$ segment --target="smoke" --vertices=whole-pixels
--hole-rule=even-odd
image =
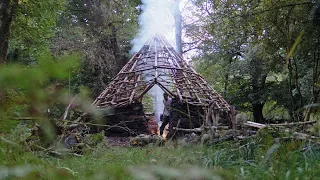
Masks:
[[[146,41],[154,35],[157,34],[161,34],[166,37],[173,47],[175,43],[174,24],[174,17],[173,10],[174,0],[142,0],[143,5],[141,6],[142,12],[139,19],[140,30],[136,38],[132,41],[133,45],[131,52],[132,53],[139,51]]]
[[[139,20],[140,30],[136,38],[132,41],[133,47],[130,53],[134,53],[139,51],[146,42],[156,34],[160,34],[164,36],[173,47],[175,47],[175,17],[177,14],[175,11],[179,10],[179,6],[174,2],[177,0],[142,0],[143,5],[139,7],[142,11],[141,15],[139,16]],[[160,122],[160,116],[163,112],[164,107],[163,100],[163,90],[157,85],[149,90],[148,94],[150,94],[153,96],[154,106],[154,113],[158,123]],[[150,77],[146,76],[146,81],[150,81]],[[151,47],[151,51],[155,51],[152,49]],[[148,74],[147,72],[144,73]]]
[[[176,45],[176,49],[179,54],[182,55],[182,15],[180,10],[179,5],[180,0],[175,0],[174,7],[174,11],[175,27],[175,33]]]
[[[157,85],[156,85],[152,87],[148,93],[152,95],[153,97],[154,109],[154,113],[157,123],[161,122],[160,121],[160,115],[163,114],[164,107],[163,100],[163,93],[164,93],[162,89]]]

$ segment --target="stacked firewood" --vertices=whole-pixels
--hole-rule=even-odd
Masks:
[[[126,137],[134,135],[142,134],[147,133],[147,125],[148,119],[144,116],[138,116],[130,115],[132,116],[124,117],[111,117],[107,119],[106,124],[109,127],[106,127],[106,136],[115,137]]]
[[[135,136],[141,134],[150,134],[150,128],[147,126],[151,124],[148,122],[154,120],[154,116],[149,115],[145,115],[143,109],[143,105],[140,103],[136,103],[129,106],[115,109],[114,114],[110,115],[104,116],[103,120],[105,124],[105,128],[104,129],[106,133],[106,136],[113,137],[122,137]]]
[[[204,119],[202,115],[203,113],[203,108],[199,106],[190,105],[184,102],[179,101],[178,99],[174,98],[173,100],[172,98],[171,111],[171,118],[172,124],[170,125],[174,127],[178,126],[182,128],[195,128],[200,127],[203,123],[203,119]]]

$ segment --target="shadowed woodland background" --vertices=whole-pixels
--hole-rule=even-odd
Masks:
[[[127,62],[131,56],[129,52],[133,46],[131,42],[139,32],[139,16],[143,10],[143,0],[2,0],[0,4],[0,161],[3,168],[10,167],[18,168],[25,165],[40,164],[35,171],[46,169],[49,173],[38,172],[40,177],[55,179],[62,177],[71,178],[75,176],[81,179],[81,165],[87,163],[89,158],[100,159],[94,167],[102,174],[108,174],[114,178],[135,177],[143,179],[138,172],[147,172],[146,177],[185,178],[184,169],[180,164],[189,164],[215,170],[208,172],[204,169],[194,169],[198,172],[205,171],[204,177],[217,176],[228,179],[236,178],[253,179],[264,177],[266,171],[269,178],[319,177],[319,166],[316,162],[319,158],[319,144],[313,145],[303,142],[289,141],[284,143],[274,142],[274,134],[244,142],[238,142],[233,146],[228,143],[212,147],[180,147],[176,150],[174,145],[162,148],[172,150],[169,161],[163,161],[164,157],[160,150],[151,147],[140,151],[132,149],[113,150],[99,147],[85,158],[76,160],[64,159],[60,167],[58,159],[50,159],[50,166],[45,163],[48,154],[43,154],[39,157],[31,153],[26,153],[19,141],[24,139],[23,133],[28,133],[26,129],[31,124],[30,119],[45,127],[48,134],[54,134],[49,123],[61,118],[67,105],[77,93],[81,97],[71,106],[84,112],[90,104]],[[176,31],[182,40],[181,49],[182,54],[192,58],[191,64],[230,104],[234,106],[243,119],[264,123],[287,122],[317,120],[316,124],[311,131],[319,137],[320,49],[320,2],[312,0],[190,0],[183,6],[179,6],[183,16],[179,25],[180,16],[176,15]],[[142,167],[124,172],[123,167],[149,163],[161,166],[171,165],[177,169],[146,168]],[[120,163],[110,164],[106,173],[101,167],[103,163],[117,161],[117,156],[107,157],[106,153],[119,153]],[[98,176],[94,170],[85,172],[88,177]],[[44,142],[54,141],[54,135],[45,137]],[[299,150],[303,147],[311,148],[304,154]],[[69,117],[74,119],[79,115],[75,112]],[[0,173],[0,179],[7,176]],[[28,120],[17,121],[23,117]],[[129,154],[133,155],[132,159],[128,158]],[[285,165],[287,161],[293,165]],[[153,157],[152,151],[156,152]]]

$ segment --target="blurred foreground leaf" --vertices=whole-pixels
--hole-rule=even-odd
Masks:
[[[182,169],[170,168],[159,166],[144,166],[140,167],[132,167],[128,169],[128,170],[134,178],[140,179],[151,180],[156,180],[160,178],[178,179],[191,180],[217,179],[218,180],[230,179],[234,179],[232,173],[227,171],[218,171],[216,170],[197,167],[184,168]]]
[[[0,167],[0,179],[6,179],[10,177],[16,177],[20,178],[25,177],[32,172],[34,172],[34,169],[30,167],[26,166],[17,166],[15,167]]]

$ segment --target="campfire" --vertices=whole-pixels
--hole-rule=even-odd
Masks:
[[[152,116],[150,120],[148,122],[148,126],[149,134],[152,135],[156,134],[159,135],[159,127],[157,122],[155,116]]]

